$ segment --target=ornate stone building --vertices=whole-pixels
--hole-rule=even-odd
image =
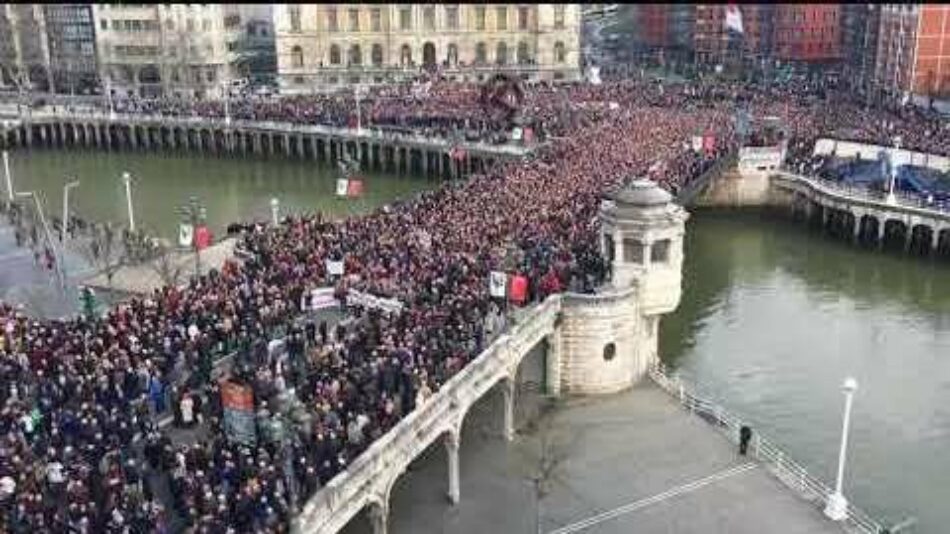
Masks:
[[[232,79],[248,75],[241,63],[244,59],[241,44],[246,40],[260,9],[238,4],[94,4],[97,46],[104,84],[118,95],[134,95],[142,97],[175,96],[200,98],[221,96]]]
[[[418,74],[421,68],[438,69],[451,79],[477,81],[497,72],[513,73],[529,80],[571,80],[580,77],[579,55],[580,11],[578,4],[537,5],[526,4],[284,4],[274,8],[279,78],[283,93],[297,93],[331,89],[342,84],[373,84],[399,80]]]

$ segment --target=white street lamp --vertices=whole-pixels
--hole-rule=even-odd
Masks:
[[[71,189],[80,185],[80,180],[74,180],[64,185],[62,219],[62,241],[65,242],[67,238],[67,234],[69,217],[69,192]]]
[[[12,177],[10,169],[9,156],[9,152],[5,150],[2,153],[2,154],[8,197],[8,199],[11,203],[14,199],[14,190],[12,181]]]
[[[130,233],[135,231],[135,226],[131,187],[131,176],[129,172],[124,172],[122,176],[125,188]]]
[[[889,186],[885,202],[892,205],[896,203],[895,189],[897,169],[897,160],[898,152],[900,149],[902,140],[900,136],[896,136],[894,139],[894,149],[892,151]]]
[[[279,208],[280,202],[276,197],[272,197],[270,201],[271,212],[273,225],[276,227],[279,223]]]
[[[849,377],[844,381],[843,388],[845,395],[845,408],[844,413],[836,483],[835,492],[829,496],[824,513],[830,520],[839,521],[847,519],[848,500],[842,495],[842,489],[851,413],[854,392],[858,389],[858,382],[853,377]]]

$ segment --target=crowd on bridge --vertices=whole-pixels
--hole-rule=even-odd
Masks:
[[[316,214],[284,218],[279,226],[252,225],[241,228],[241,257],[181,288],[167,287],[115,306],[103,316],[41,322],[15,306],[0,305],[0,532],[286,532],[290,516],[305,500],[480,353],[504,327],[508,302],[489,295],[489,273],[500,270],[526,277],[529,303],[561,291],[592,292],[610,276],[610,268],[599,250],[597,211],[603,194],[632,177],[647,176],[675,192],[738,146],[732,116],[744,88],[675,86],[628,80],[604,85],[541,86],[528,90],[520,113],[540,122],[555,140],[525,160],[500,163],[460,184],[451,184],[363,215],[332,222]],[[379,120],[415,128],[471,120],[479,115],[478,95],[469,86],[433,83],[423,94],[379,92],[366,109]],[[224,430],[219,384],[212,378],[216,357],[236,352],[232,379],[253,388],[257,427],[255,445],[238,441]],[[257,119],[285,116],[301,122],[347,123],[353,114],[353,101],[320,96],[231,109]],[[329,285],[343,304],[354,289],[400,302],[404,311],[390,313],[351,304],[347,323],[334,328],[304,317],[307,292]],[[158,423],[172,411],[176,423],[198,428],[178,432]],[[777,103],[751,95],[752,106],[771,110]],[[698,149],[691,140],[699,134],[715,140]],[[331,272],[326,261],[343,261],[343,275]],[[170,112],[191,113],[215,102]],[[272,339],[281,336],[286,350],[276,350]],[[483,123],[489,131],[511,125]]]

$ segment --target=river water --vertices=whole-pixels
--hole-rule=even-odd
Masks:
[[[943,533],[950,522],[950,509],[945,504],[950,494],[950,342],[950,264],[867,251],[822,236],[795,223],[764,214],[700,212],[691,217],[687,234],[683,300],[678,310],[661,322],[661,352],[665,362],[765,435],[830,485],[834,483],[844,401],[841,385],[846,376],[854,376],[860,384],[855,396],[844,492],[853,503],[892,524],[914,515],[919,521],[916,532]]]
[[[73,179],[81,179],[81,186],[70,191],[71,212],[96,221],[112,221],[122,226],[128,221],[124,186],[121,177],[123,172],[130,172],[133,178],[133,200],[136,226],[152,234],[169,238],[175,237],[181,217],[179,207],[187,205],[192,194],[206,207],[208,222],[218,234],[232,221],[270,220],[270,198],[279,198],[281,213],[320,210],[328,214],[342,215],[364,211],[433,186],[434,182],[423,179],[364,172],[364,196],[359,199],[341,199],[335,196],[336,179],[340,176],[336,168],[317,163],[282,159],[196,157],[192,155],[81,150],[39,150],[12,152],[11,165],[17,191],[36,190],[41,191],[48,214],[61,216],[63,185]]]
[[[920,520],[916,532],[939,533],[950,523],[950,509],[944,503],[950,495],[950,319],[950,264],[863,250],[822,236],[785,219],[760,213],[698,212],[688,221],[683,300],[678,310],[661,322],[661,352],[665,362],[713,398],[745,419],[829,485],[834,481],[843,399],[840,386],[845,376],[854,376],[860,385],[855,397],[845,490],[852,502],[892,524],[912,515]],[[283,210],[319,209],[341,215],[383,203],[435,185],[425,180],[368,174],[365,201],[339,201],[334,195],[336,171],[310,163],[279,160],[221,159],[80,151],[39,151],[14,153],[13,167],[17,190],[42,190],[48,210],[58,214],[65,177],[82,179],[71,203],[74,211],[93,219],[125,222],[124,191],[119,177],[126,169],[133,174],[136,215],[140,225],[166,237],[174,237],[179,217],[175,209],[195,194],[207,205],[209,221],[219,232],[228,221],[269,218],[269,198],[280,197]],[[416,497],[414,488],[392,512],[394,525],[409,521]],[[0,284],[9,283],[13,270],[31,267],[4,262]]]
[[[192,194],[206,208],[207,221],[217,237],[224,237],[227,224],[237,221],[271,220],[270,199],[279,198],[281,214],[319,210],[334,217],[359,213],[434,186],[434,181],[369,172],[364,173],[364,195],[358,199],[338,198],[335,194],[338,170],[312,162],[281,159],[237,158],[209,158],[180,154],[153,154],[83,150],[49,150],[11,151],[11,170],[15,191],[39,191],[47,218],[61,217],[63,184],[78,178],[82,184],[70,191],[70,213],[97,222],[110,221],[120,228],[126,227],[128,220],[122,172],[130,172],[133,178],[132,196],[136,228],[175,242],[182,217],[178,208],[187,205]],[[65,294],[60,290],[52,273],[36,266],[29,250],[15,246],[13,231],[3,218],[0,222],[0,300],[22,304],[33,314],[49,317],[59,317],[78,311],[79,299],[75,283],[93,271],[81,254],[67,253],[65,263],[70,283]]]

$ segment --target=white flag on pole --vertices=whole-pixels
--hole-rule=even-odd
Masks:
[[[190,247],[193,243],[193,225],[186,223],[182,223],[179,227],[179,245],[183,247]]]
[[[503,272],[495,271],[490,272],[490,295],[493,297],[503,298],[506,296],[507,280],[507,274]]]
[[[346,197],[348,189],[348,179],[338,179],[336,183],[336,195],[339,197]]]
[[[744,34],[743,27],[743,23],[742,14],[739,8],[736,4],[731,4],[727,6],[725,16],[725,29],[733,31],[740,34]]]
[[[333,261],[328,259],[326,262],[326,266],[327,272],[331,275],[338,276],[342,276],[344,273],[344,263],[342,260],[338,261]]]

